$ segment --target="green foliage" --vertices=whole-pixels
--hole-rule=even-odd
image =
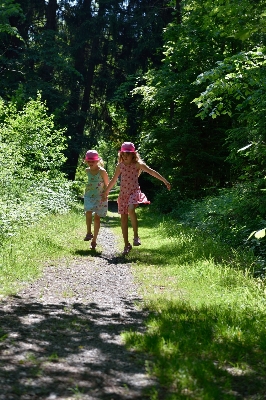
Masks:
[[[266,235],[266,228],[262,228],[264,229],[259,229],[261,230],[257,231],[252,232],[248,238],[249,239],[254,235],[256,239],[260,239],[265,237]]]
[[[3,72],[0,84],[0,94],[5,99],[10,99],[16,96],[17,90],[21,88],[26,99],[35,96],[37,91],[41,91],[51,113],[56,116],[56,124],[60,127],[67,127],[68,146],[65,167],[68,177],[73,181],[80,154],[87,142],[91,148],[102,138],[113,141],[121,141],[127,136],[137,136],[140,124],[139,114],[135,102],[129,94],[134,85],[134,77],[140,71],[147,70],[148,66],[160,63],[163,27],[174,18],[171,13],[172,9],[165,0],[154,1],[144,0],[133,4],[118,0],[103,1],[95,6],[95,2],[58,0],[55,8],[55,2],[30,0],[15,3],[11,0],[5,0],[3,4],[5,25],[0,25],[0,67]],[[19,37],[12,35],[16,31]]]
[[[209,29],[211,22],[214,26],[214,38],[218,38],[220,36],[240,40],[247,43],[258,39],[258,35],[262,34],[266,32],[265,5],[263,0],[254,1],[244,0],[233,2],[229,2],[217,0],[205,0],[203,3],[196,0],[191,1],[187,0],[183,1],[184,13],[184,19],[187,20],[191,18],[191,14],[195,14],[192,18],[200,18],[204,29]]]
[[[110,179],[113,175],[118,161],[118,149],[120,148],[121,144],[122,143],[114,143],[110,141],[100,140],[96,146],[95,147],[95,148],[98,152],[102,158],[104,165],[104,167],[106,170]]]
[[[261,47],[247,52],[241,52],[231,57],[218,62],[216,67],[210,71],[207,71],[199,75],[195,83],[199,85],[208,81],[212,82],[200,96],[194,101],[200,109],[199,115],[203,118],[208,115],[214,118],[227,112],[230,116],[236,110],[240,111],[250,105],[256,105],[258,98],[258,94],[264,91],[265,81],[265,69],[266,61],[265,48]]]
[[[164,35],[164,59],[160,68],[151,69],[137,81],[137,86],[132,92],[143,97],[141,108],[144,113],[141,137],[143,153],[150,158],[152,165],[162,165],[163,171],[172,170],[172,182],[185,196],[198,197],[225,185],[226,182],[234,181],[242,170],[248,179],[254,171],[254,152],[259,153],[258,148],[263,147],[265,127],[265,103],[264,99],[265,73],[264,45],[265,41],[265,9],[263,1],[222,2],[217,0],[189,1],[183,0],[180,6],[180,16],[166,27]],[[238,149],[252,142],[257,144],[250,151],[249,163],[243,162],[242,155],[236,154]],[[213,117],[197,121],[195,103],[199,106],[201,115]],[[262,173],[265,159],[263,150],[260,158],[256,163]],[[206,89],[206,80],[211,82]],[[197,75],[197,85],[193,84]],[[250,168],[244,171],[243,166]],[[256,173],[260,175],[258,167]]]
[[[0,24],[0,33],[2,37],[5,35],[2,35],[4,33],[8,35],[18,37],[16,38],[22,39],[19,33],[17,28],[13,26],[11,26],[10,21],[11,18],[22,16],[22,11],[21,6],[17,3],[15,3],[15,0],[2,0],[1,3]]]
[[[223,114],[233,115],[237,123],[235,127],[227,131],[227,145],[230,151],[228,159],[231,163],[242,179],[250,180],[254,180],[263,178],[263,172],[265,165],[265,122],[266,88],[265,84],[266,78],[265,71],[266,57],[265,48],[257,48],[251,51],[240,53],[221,62],[212,70],[204,73],[198,77],[196,83],[202,85],[203,82],[210,82],[205,91],[197,98],[194,101],[200,109],[199,115],[202,119],[210,115],[213,119]],[[252,143],[252,147],[247,145]]]
[[[62,151],[66,148],[64,132],[64,129],[58,130],[54,126],[53,116],[48,115],[47,108],[41,99],[41,95],[39,92],[36,100],[30,99],[21,111],[17,111],[16,104],[11,104],[4,109],[3,128],[6,128],[6,133],[2,138],[15,147],[20,156],[20,161],[23,167],[31,170],[33,174],[42,173],[54,177],[58,175],[65,159]]]
[[[167,26],[164,35],[164,52],[165,56],[161,68],[148,71],[133,92],[142,95],[143,99],[142,107],[145,113],[144,122],[141,136],[143,153],[149,157],[151,165],[162,165],[163,172],[169,174],[172,170],[172,183],[186,196],[197,197],[203,194],[206,188],[215,188],[221,186],[229,177],[229,170],[228,165],[225,161],[229,151],[224,147],[225,139],[225,132],[230,126],[229,118],[225,116],[219,124],[214,121],[208,120],[201,124],[196,118],[197,111],[192,101],[202,89],[192,85],[195,77],[201,73],[203,68],[213,65],[226,54],[232,54],[231,44],[232,39],[217,34],[218,24],[225,24],[226,15],[218,21],[212,20],[213,6],[209,1],[199,1],[187,2],[183,1],[181,9],[182,25],[175,21]],[[241,41],[236,43],[241,47]]]
[[[17,234],[21,227],[32,225],[49,214],[54,213],[66,213],[74,201],[74,196],[71,183],[67,181],[60,170],[65,159],[63,152],[65,148],[65,139],[62,130],[55,129],[52,115],[48,116],[46,108],[39,94],[36,100],[32,99],[18,112],[15,103],[10,103],[5,105],[3,101],[0,102],[0,117],[1,125],[0,144],[1,148],[0,157],[1,168],[0,183],[0,237],[2,241],[6,238]]]
[[[30,0],[18,3],[5,0],[1,19],[17,31],[23,40],[8,34],[5,30],[0,32],[3,75],[0,85],[0,94],[6,99],[14,99],[18,111],[25,112],[24,106],[26,99],[35,95],[40,90],[49,110],[53,114],[56,127],[68,127],[66,135],[68,144],[64,169],[70,179],[75,179],[75,171],[84,147],[94,147],[101,142],[117,144],[124,140],[132,140],[138,146],[145,161],[170,179],[173,186],[185,197],[197,198],[239,179],[263,179],[264,166],[265,115],[265,5],[263,0],[230,2],[215,0],[183,0],[177,3],[160,0],[156,2],[144,1],[126,4],[118,0],[99,3],[95,12],[93,2],[73,2],[57,1],[58,11],[52,7],[53,2]],[[52,175],[52,167],[56,162],[51,153],[44,155],[38,145],[36,128],[25,121],[26,116],[21,115],[15,128],[28,144],[27,153],[23,157],[30,160],[30,168]],[[204,121],[197,117],[196,101],[203,103],[200,112],[207,112]],[[239,149],[251,143],[254,145],[246,152],[237,153]],[[57,138],[47,134],[45,140],[47,144]],[[54,131],[52,127],[39,125],[41,130]],[[43,157],[43,166],[39,165],[35,157]],[[172,197],[170,202],[165,209],[172,209]],[[35,147],[29,142],[33,134]],[[62,161],[58,159],[59,170]],[[20,128],[20,123],[28,129]]]
[[[6,238],[17,234],[22,227],[31,226],[35,224],[42,219],[54,213],[58,213],[62,214],[68,212],[75,201],[74,194],[72,188],[72,184],[65,181],[46,179],[38,180],[32,176],[31,180],[14,179],[9,185],[8,193],[1,193],[0,208],[0,236],[2,241]]]
[[[239,184],[231,189],[220,189],[218,196],[208,196],[200,201],[190,200],[184,200],[177,202],[176,207],[171,214],[178,222],[192,227],[209,236],[236,249],[241,248],[253,252],[257,257],[256,265],[254,267],[254,275],[265,276],[266,272],[265,258],[266,252],[266,243],[255,237],[249,239],[250,235],[254,230],[263,229],[265,225],[266,200],[265,193],[261,188],[254,185],[255,184]]]

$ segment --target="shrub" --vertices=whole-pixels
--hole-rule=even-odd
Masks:
[[[72,187],[72,183],[68,182],[60,170],[65,158],[63,152],[65,148],[65,139],[63,135],[64,130],[55,129],[52,115],[49,116],[45,104],[42,103],[40,93],[35,100],[31,100],[23,107],[22,111],[17,111],[14,103],[5,104],[0,100],[0,119],[1,123],[0,144],[1,148],[0,157],[1,170],[0,181],[0,237],[1,241],[17,233],[21,228],[35,223],[51,213],[63,213],[68,211],[75,200],[75,196]]]

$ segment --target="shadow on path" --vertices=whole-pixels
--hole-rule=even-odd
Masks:
[[[143,361],[135,354],[126,350],[120,342],[119,336],[124,329],[139,329],[143,324],[143,313],[135,310],[134,301],[123,300],[127,313],[122,315],[112,312],[112,307],[100,307],[95,303],[83,304],[78,302],[70,304],[63,302],[59,304],[44,304],[40,302],[32,301],[16,296],[1,303],[0,316],[1,325],[0,336],[0,380],[1,390],[0,399],[68,399],[72,398],[91,399],[144,399],[145,395],[140,391],[153,387],[154,383],[145,376]]]
[[[61,266],[48,266],[40,278],[28,285],[16,296],[8,297],[0,302],[0,400],[51,400],[55,399],[66,400],[74,399],[91,400],[120,400],[131,399],[142,400],[150,397],[156,382],[146,375],[145,362],[142,356],[126,349],[121,338],[122,331],[144,331],[144,321],[147,316],[146,310],[139,310],[135,305],[141,301],[138,295],[138,289],[133,278],[130,265],[123,259],[116,257],[117,251],[114,237],[109,228],[103,226],[100,231],[99,242],[103,252],[93,255],[91,250],[74,258],[71,264],[62,260]]]

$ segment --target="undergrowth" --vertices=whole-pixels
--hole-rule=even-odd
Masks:
[[[266,196],[264,191],[252,184],[240,184],[230,189],[220,189],[218,196],[209,196],[199,200],[183,200],[179,198],[175,203],[170,214],[173,220],[178,224],[196,229],[196,231],[208,237],[214,238],[217,242],[221,242],[230,247],[242,251],[254,253],[256,256],[256,264],[253,269],[255,276],[265,277],[266,273],[266,239],[249,238],[251,233],[260,229],[265,228],[266,224],[265,216],[266,210]],[[159,199],[155,202],[156,208],[162,211],[163,204],[159,205]]]

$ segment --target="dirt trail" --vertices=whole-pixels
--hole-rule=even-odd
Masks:
[[[151,397],[144,394],[157,384],[145,374],[144,361],[133,352],[127,351],[121,341],[120,335],[122,331],[132,329],[143,330],[143,324],[146,314],[135,307],[136,301],[140,301],[131,272],[131,268],[124,258],[118,257],[115,238],[108,227],[101,227],[99,239],[100,251],[90,255],[79,255],[69,264],[63,261],[59,267],[50,266],[46,268],[41,278],[21,291],[18,295],[4,299],[0,304],[0,400],[62,399],[103,400],[145,399]]]

